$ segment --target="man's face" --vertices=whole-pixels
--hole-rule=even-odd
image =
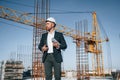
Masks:
[[[53,28],[54,24],[51,22],[46,22],[46,30],[49,31]]]

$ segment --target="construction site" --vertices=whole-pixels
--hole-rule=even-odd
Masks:
[[[74,22],[73,21],[74,25],[72,28],[68,26],[65,24],[57,23],[56,28],[55,30],[64,34],[64,37],[68,37],[72,39],[71,43],[72,43],[75,48],[74,52],[75,58],[72,58],[76,61],[75,62],[73,61],[75,67],[72,69],[67,70],[65,67],[65,62],[62,63],[62,70],[61,74],[62,80],[119,80],[120,78],[120,71],[116,71],[112,72],[112,64],[110,48],[107,54],[107,58],[108,62],[105,62],[106,55],[104,58],[105,53],[104,50],[105,49],[104,45],[108,44],[108,47],[110,47],[109,42],[110,40],[105,31],[98,18],[97,13],[96,11],[87,11],[81,12],[83,11],[77,12],[71,11],[70,14],[72,14],[76,13],[80,15],[87,14],[92,18],[88,21],[87,19],[78,20]],[[50,14],[60,14],[58,13],[65,14],[69,12],[62,12],[64,13],[58,12],[51,12],[51,8],[50,5],[52,4],[52,0],[34,0],[33,13],[25,12],[20,11],[15,9],[0,5],[0,18],[6,20],[5,24],[7,24],[7,21],[9,21],[24,25],[28,25],[25,27],[31,27],[33,31],[32,36],[32,46],[25,46],[25,45],[17,47],[17,53],[13,51],[10,55],[9,59],[2,61],[0,61],[0,80],[45,80],[45,75],[44,66],[42,62],[42,58],[43,54],[38,48],[41,38],[43,33],[46,33],[46,29],[45,24],[46,19],[52,15]],[[12,3],[14,4],[16,2],[9,2],[8,0],[8,3]],[[63,51],[63,55],[68,53]],[[106,63],[107,63],[107,70],[105,67]],[[70,58],[69,57],[69,62],[72,62]],[[68,46],[72,46],[71,44],[67,44]],[[32,54],[28,53],[30,50]],[[26,53],[30,54],[28,55],[24,54]]]

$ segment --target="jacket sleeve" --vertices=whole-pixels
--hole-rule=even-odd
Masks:
[[[44,46],[44,39],[43,35],[44,37],[43,33],[40,41],[40,42],[38,46],[39,50],[42,51],[42,47]]]
[[[60,35],[60,40],[61,38],[60,43],[60,48],[58,48],[63,50],[67,48],[67,46],[66,42],[62,33]]]

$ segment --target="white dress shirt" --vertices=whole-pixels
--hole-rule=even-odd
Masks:
[[[48,52],[49,53],[53,53],[53,45],[52,38],[54,38],[55,31],[54,31],[51,33],[48,32],[47,40]]]

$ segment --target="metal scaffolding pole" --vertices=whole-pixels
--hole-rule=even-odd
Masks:
[[[48,11],[49,13],[49,0],[35,0],[34,5],[35,3],[34,8],[34,14],[35,18],[34,21],[35,19],[34,24],[36,25],[33,30],[33,42],[32,57],[32,71],[33,79],[36,80],[36,79],[39,80],[41,79],[44,80],[44,75],[45,77],[44,72],[44,67],[42,61],[42,53],[38,48],[39,42],[40,44],[40,40],[42,36],[42,35],[45,31],[46,30],[42,30],[41,27],[45,27],[45,21],[40,21],[43,19],[45,20],[49,15]],[[39,20],[40,17],[41,20]],[[40,23],[42,22],[42,24]],[[40,14],[41,13],[43,14]]]
[[[87,24],[84,20],[84,24],[81,22],[83,21],[79,22],[75,24],[76,26],[76,36],[77,34],[76,39],[76,59],[77,73],[77,80],[85,80],[85,79],[89,80],[89,66],[88,57],[88,53],[84,50],[86,50],[85,47],[86,49],[85,45],[86,41],[85,42],[86,38],[86,34],[84,34],[88,32],[86,32],[87,30]]]

